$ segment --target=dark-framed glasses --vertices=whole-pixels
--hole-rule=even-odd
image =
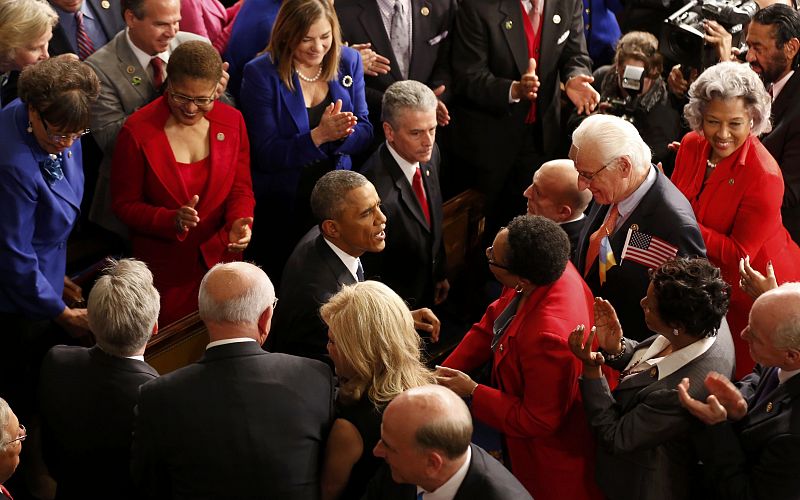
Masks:
[[[573,161],[573,165],[579,176],[579,177],[584,179],[585,181],[590,182],[601,172],[611,165],[617,160],[615,159],[602,166],[598,171],[592,172],[583,171],[578,168],[578,158],[579,148],[573,144],[570,148],[568,155],[568,158]]]
[[[505,265],[497,263],[494,258],[493,245],[486,248],[486,254],[487,260],[489,265],[511,272],[514,272],[510,268]]]
[[[25,426],[21,424],[19,424],[20,435],[16,438],[9,441],[3,444],[2,446],[8,446],[13,444],[17,442],[22,442],[23,440],[24,442],[27,437],[27,432]]]
[[[54,143],[62,145],[67,144],[74,142],[78,140],[83,136],[90,133],[92,131],[88,128],[84,129],[83,131],[71,134],[52,134],[49,129],[51,129],[46,120],[42,119],[42,123],[45,133],[50,141]]]
[[[191,102],[192,103],[199,108],[205,108],[211,106],[216,99],[216,93],[215,93],[208,97],[191,97],[174,92],[171,87],[168,86],[167,90],[170,99],[176,104],[182,106]]]

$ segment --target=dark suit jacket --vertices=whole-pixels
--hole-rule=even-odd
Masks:
[[[95,18],[105,34],[108,41],[110,41],[126,27],[122,14],[121,0],[100,1],[102,0],[84,0],[89,6],[91,11],[95,14]],[[51,57],[67,53],[73,53],[77,54],[76,40],[70,40],[64,29],[59,22],[53,29],[53,35],[50,41],[48,50]],[[96,43],[93,45],[96,50],[102,47]]]
[[[772,108],[773,130],[762,138],[762,143],[775,159],[782,171],[785,188],[782,209],[783,224],[788,230],[794,241],[800,244],[800,101],[796,98],[800,90],[800,69],[788,81],[774,102]]]
[[[274,352],[281,352],[330,361],[327,355],[327,327],[319,316],[319,308],[345,284],[354,284],[356,280],[341,260],[326,243],[316,226],[310,230],[296,246],[285,267],[279,295],[281,301],[276,309],[271,332],[266,345],[267,349]]]
[[[757,365],[754,371],[737,384],[750,405],[746,416],[737,423],[726,422],[708,427],[699,434],[698,453],[708,473],[707,477],[717,498],[726,500],[751,499],[789,500],[798,498],[800,492],[800,443],[800,377],[794,376],[776,388],[757,405],[753,404],[763,389],[761,385],[762,378],[773,368],[765,368]]]
[[[470,464],[464,479],[453,500],[521,500],[532,499],[530,495],[511,473],[499,462],[477,445],[471,444],[472,455]],[[380,469],[368,486],[368,490],[362,500],[408,500],[416,497],[416,486],[411,484],[398,484],[392,479],[390,470],[388,465],[384,464]]]
[[[389,286],[414,309],[433,305],[435,283],[445,278],[445,254],[442,233],[442,198],[439,182],[439,169],[440,157],[438,149],[435,145],[430,162],[420,165],[432,223],[427,223],[421,207],[408,180],[384,143],[363,166],[362,172],[374,185],[381,200],[381,209],[387,217],[386,246],[383,252],[363,255],[362,260],[368,278],[382,281]]]
[[[629,228],[635,223],[641,232],[657,237],[678,248],[678,255],[705,257],[705,245],[696,221],[691,205],[669,179],[656,169],[656,180],[627,219],[610,237],[611,247],[618,264],[607,270],[605,283],[601,286],[599,280],[599,269],[597,261],[593,264],[585,278],[594,295],[609,300],[616,311],[626,336],[639,341],[652,335],[645,323],[640,301],[645,295],[650,281],[647,266],[627,260],[619,262]],[[602,225],[610,206],[595,204],[589,212],[574,261],[578,270],[583,273],[590,235]]]
[[[449,91],[451,86],[450,49],[457,7],[456,0],[411,0],[412,28],[411,51],[412,55],[409,64],[408,79],[422,82],[433,89],[444,84],[447,92],[441,98],[446,101],[450,95]],[[395,63],[395,57],[376,0],[340,0],[334,4],[341,27],[343,40],[353,44],[370,42],[373,50],[389,59],[391,70],[386,75],[365,76],[367,105],[370,111],[370,120],[377,135],[382,135],[380,114],[383,94],[388,86],[403,79],[398,67]]]
[[[579,242],[580,235],[587,221],[587,216],[575,221],[560,224],[560,227],[565,231],[569,238],[570,242],[570,254],[572,259],[574,259]]]
[[[140,385],[158,377],[158,372],[145,362],[109,355],[97,346],[88,349],[80,347],[56,346],[49,351],[42,364],[39,398],[43,429],[43,451],[48,470],[58,484],[56,494],[58,499],[117,498],[135,498],[129,467],[134,414],[133,409],[138,398]]]
[[[265,352],[256,342],[243,342],[218,346],[207,350],[201,360],[142,386],[135,421],[131,468],[134,479],[146,496],[161,498],[246,498],[315,499],[319,497],[319,471],[323,448],[333,414],[333,384],[330,369],[318,361]]]
[[[675,386],[685,377],[691,380],[690,394],[694,399],[705,400],[708,394],[702,381],[710,370],[732,377],[734,366],[734,348],[728,324],[723,322],[713,345],[705,352],[674,372],[659,380],[656,367],[626,378],[611,392],[605,378],[595,379],[580,378],[580,387],[589,422],[597,441],[596,469],[598,485],[611,500],[668,500],[689,498],[692,476],[697,459],[692,451],[689,431],[695,420],[680,404]],[[636,349],[647,348],[655,340],[655,335],[644,342],[637,343],[626,338],[626,355],[608,365],[619,370],[625,369]]]

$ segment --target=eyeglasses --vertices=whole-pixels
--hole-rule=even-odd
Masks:
[[[56,144],[63,145],[69,144],[78,140],[83,136],[91,132],[91,130],[87,128],[80,132],[72,134],[63,135],[50,133],[48,124],[46,120],[42,119],[43,128],[49,140]]]
[[[18,437],[7,442],[2,445],[4,447],[15,443],[24,441],[27,437],[27,432],[24,426],[25,425],[19,424],[19,429],[21,433]]]
[[[275,309],[279,300],[278,297],[275,297],[272,304],[272,309]]]
[[[192,103],[199,108],[205,108],[211,106],[216,99],[215,93],[208,97],[191,97],[176,93],[168,85],[168,94],[170,99],[177,104],[182,106],[191,102]]]
[[[575,169],[580,177],[584,179],[588,182],[590,182],[601,172],[608,167],[613,164],[616,160],[612,160],[612,161],[606,164],[598,170],[594,172],[587,172],[579,170],[576,165]]]
[[[486,248],[486,254],[487,260],[489,265],[511,272],[514,272],[510,268],[504,265],[498,263],[494,260],[493,245]]]

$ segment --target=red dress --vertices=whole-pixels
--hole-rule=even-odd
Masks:
[[[474,325],[443,365],[464,371],[471,371],[489,361],[493,363],[492,375],[496,388],[480,385],[474,392],[471,409],[475,418],[500,431],[503,435],[510,459],[513,473],[536,500],[574,500],[602,498],[594,477],[594,441],[587,422],[578,385],[578,378],[582,371],[581,363],[570,351],[567,340],[570,333],[579,323],[591,327],[593,296],[570,262],[563,275],[552,285],[536,288],[507,328],[494,353],[490,347],[493,334],[493,323],[517,292],[506,288],[500,298],[490,305],[480,322]]]
[[[784,190],[783,178],[777,163],[757,138],[751,135],[739,149],[718,163],[703,187],[703,180],[710,151],[710,143],[698,133],[691,132],[683,138],[676,160],[672,181],[691,203],[707,248],[708,259],[721,269],[723,277],[732,289],[730,308],[727,317],[736,348],[736,377],[740,378],[751,372],[754,365],[748,347],[739,334],[748,324],[749,312],[753,302],[739,287],[739,259],[749,255],[751,267],[765,274],[767,261],[772,261],[778,283],[800,280],[800,249],[791,239],[783,225],[780,211]]]
[[[249,145],[244,122],[240,112],[218,101],[204,117],[209,121],[210,156],[201,162],[183,166],[176,162],[164,129],[171,112],[163,96],[130,116],[119,133],[115,147],[111,181],[113,209],[118,218],[130,228],[133,256],[146,262],[154,275],[155,285],[161,295],[160,325],[166,325],[197,310],[197,295],[201,279],[209,268],[218,263],[241,259],[241,253],[227,252],[228,234],[235,219],[253,216],[254,201],[250,174]],[[201,223],[185,233],[177,233],[174,220],[174,211],[189,201],[194,194],[200,195],[196,208]]]

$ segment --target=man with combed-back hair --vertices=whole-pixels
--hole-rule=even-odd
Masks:
[[[129,471],[133,411],[141,385],[157,377],[159,373],[144,361],[144,353],[147,342],[156,331],[159,311],[159,295],[153,284],[152,274],[143,262],[131,259],[112,261],[93,287],[88,299],[88,318],[98,344],[91,348],[55,345],[48,353],[42,366],[39,396],[42,417],[44,457],[50,473],[57,482],[56,498],[135,498]]]
[[[333,380],[329,368],[319,361],[264,351],[261,346],[269,334],[273,314],[277,301],[272,283],[262,270],[250,263],[234,262],[214,266],[202,280],[199,293],[199,314],[208,330],[210,342],[201,360],[142,386],[135,423],[131,468],[134,480],[147,498],[240,498],[317,499],[320,493],[320,467],[323,444],[333,418]]]
[[[470,443],[473,429],[470,412],[463,400],[450,390],[437,385],[427,385],[407,390],[392,401],[384,411],[380,440],[374,449],[374,454],[387,462],[373,478],[364,499],[405,500],[415,498],[425,498],[434,493],[440,498],[451,498],[455,500],[520,500],[531,499],[530,494],[504,466],[478,446]]]

